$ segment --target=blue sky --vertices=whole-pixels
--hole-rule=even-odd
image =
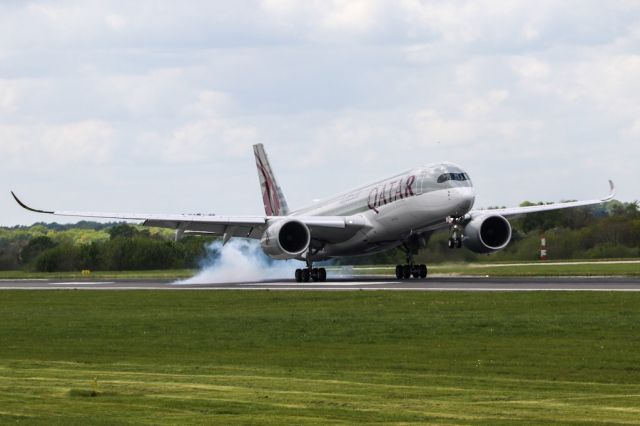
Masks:
[[[548,201],[597,197],[607,192],[607,178],[615,180],[621,201],[639,200],[640,112],[640,3],[636,1],[494,1],[446,2],[353,0],[349,1],[67,1],[0,2],[0,225],[14,225],[54,219],[19,210],[8,193],[12,188],[35,206],[54,209],[170,213],[262,214],[263,209],[250,145],[263,142],[292,208],[426,162],[453,161],[462,165],[474,179],[478,206],[517,205],[523,200]]]

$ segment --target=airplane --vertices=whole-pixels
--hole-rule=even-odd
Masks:
[[[311,206],[291,211],[282,190],[275,177],[263,145],[257,143],[253,147],[265,212],[258,216],[220,216],[212,214],[137,214],[64,211],[35,209],[26,205],[12,192],[13,197],[20,206],[33,212],[64,216],[142,221],[142,225],[175,229],[177,239],[187,235],[200,235],[221,236],[225,245],[231,238],[238,237],[259,240],[263,251],[273,259],[296,259],[306,262],[306,268],[295,270],[296,282],[326,281],[326,268],[313,268],[313,262],[344,256],[365,255],[400,247],[406,255],[406,264],[396,265],[395,274],[397,279],[427,278],[427,265],[414,263],[414,256],[425,246],[434,232],[448,230],[450,234],[448,245],[451,249],[464,247],[476,253],[491,253],[505,248],[511,240],[512,228],[507,218],[524,214],[599,204],[612,200],[615,195],[614,183],[609,179],[610,194],[600,199],[520,207],[474,210],[475,192],[470,175],[456,164],[448,162],[430,164],[418,167],[315,203]]]

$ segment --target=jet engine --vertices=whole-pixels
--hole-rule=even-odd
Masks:
[[[298,257],[308,249],[311,239],[310,231],[305,224],[297,220],[283,220],[275,222],[268,227],[261,238],[261,247],[266,254],[275,259],[293,259]]]
[[[503,216],[497,215],[485,215],[473,219],[464,227],[463,236],[464,234],[463,243],[466,248],[477,253],[490,253],[505,248],[511,239],[512,231],[510,223]]]

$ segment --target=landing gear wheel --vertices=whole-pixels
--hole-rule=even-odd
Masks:
[[[326,281],[327,273],[325,268],[306,268],[302,269],[296,269],[295,274],[295,278],[296,282],[307,282],[311,281],[318,282],[322,282]]]
[[[458,249],[462,247],[462,240],[461,238],[457,238],[456,241],[456,248],[458,248]]]
[[[419,278],[420,272],[419,265],[411,265],[412,273],[413,278]]]
[[[423,264],[422,264],[420,265],[419,266],[419,277],[423,279],[427,277],[427,266]]]
[[[403,266],[401,265],[396,265],[395,273],[397,279],[403,279]]]
[[[403,278],[405,279],[409,279],[411,276],[411,269],[409,265],[404,265],[403,268]]]
[[[456,244],[455,240],[453,238],[449,238],[447,244],[450,249],[451,249],[455,248]]]
[[[326,269],[324,268],[319,268],[319,275],[318,275],[320,283],[321,282],[325,282],[327,277]]]

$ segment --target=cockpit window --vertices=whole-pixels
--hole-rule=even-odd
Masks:
[[[440,175],[437,180],[438,183],[443,183],[449,180],[459,181],[463,181],[470,180],[469,176],[465,173],[446,173],[441,175]]]

